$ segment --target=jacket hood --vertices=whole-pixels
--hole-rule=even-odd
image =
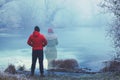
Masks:
[[[40,33],[38,31],[34,31],[33,34],[34,37],[38,37]]]

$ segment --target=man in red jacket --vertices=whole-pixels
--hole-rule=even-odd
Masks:
[[[38,57],[39,61],[39,67],[41,75],[42,76],[44,76],[43,63],[43,57],[44,59],[43,50],[43,46],[44,48],[47,44],[47,41],[43,34],[40,33],[40,30],[38,26],[35,26],[34,31],[30,36],[27,42],[28,45],[32,47],[32,59],[31,72],[31,76],[34,76],[34,74],[36,63]]]

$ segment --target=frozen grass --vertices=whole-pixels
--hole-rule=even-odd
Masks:
[[[21,75],[19,74],[20,75],[14,74],[10,74],[2,72],[0,72],[0,80],[31,80],[29,79],[24,75],[22,73]]]
[[[22,74],[14,74],[16,75],[12,74],[9,74],[1,72],[0,73],[0,80],[120,80],[120,73],[102,73],[92,74],[85,76],[87,75],[81,75],[76,77],[70,76],[66,75],[68,76],[62,75],[54,75],[56,74],[52,75],[47,75],[44,77],[43,78],[37,75],[33,76],[35,77],[26,76]]]

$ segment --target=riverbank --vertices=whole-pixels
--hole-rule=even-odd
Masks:
[[[0,72],[0,80],[120,80],[120,73],[115,72],[111,73],[113,72],[100,73],[92,74],[81,73],[73,74],[73,76],[72,76],[68,74],[62,73],[64,74],[46,74],[45,77],[41,77],[38,75],[36,75],[32,77],[30,75],[26,74],[28,72],[20,73],[22,74],[19,73],[15,74],[11,74],[3,72]]]

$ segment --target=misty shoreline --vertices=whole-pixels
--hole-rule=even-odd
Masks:
[[[10,64],[14,64],[14,62],[16,66],[23,65],[27,63],[27,65],[25,65],[27,69],[30,69],[31,63],[31,50],[30,48],[26,48],[24,49],[10,50],[0,51],[1,58],[0,60],[1,64],[0,66],[4,67],[2,68],[6,67]],[[86,54],[82,54],[82,51],[79,55],[81,56],[77,56],[78,54],[78,52],[65,51],[60,49],[58,49],[58,59],[67,59],[72,58],[77,60],[78,62],[80,67],[85,68],[86,68],[86,67],[91,69],[93,71],[98,71],[103,67],[103,63],[101,63],[107,60],[108,59],[109,61],[108,57],[107,59],[104,59],[104,57],[93,60],[95,59],[92,57],[96,57],[91,55],[92,56],[88,56],[90,55],[84,56]],[[47,62],[45,57],[44,59],[44,66],[46,70],[47,68]],[[38,63],[36,67],[38,68]],[[5,54],[2,54],[3,53]]]
[[[47,75],[46,73],[45,77],[40,77],[39,74],[35,74],[35,76],[31,77],[30,75],[29,77],[29,72],[25,71],[27,72],[15,74],[4,73],[6,72],[0,72],[0,80],[37,80],[41,79],[44,80],[119,80],[120,79],[120,75],[119,74],[114,72],[115,73],[110,72],[102,73],[90,74],[86,74],[82,73],[82,74],[77,73],[77,76],[76,74],[72,74],[72,77],[69,72],[68,75],[64,74],[65,73],[61,74],[49,74]]]

